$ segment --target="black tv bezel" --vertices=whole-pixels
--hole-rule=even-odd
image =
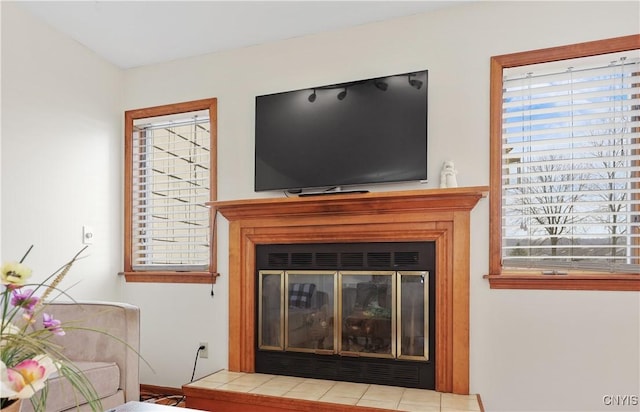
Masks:
[[[361,79],[338,83],[321,85],[264,94],[255,96],[254,105],[254,192],[258,193],[274,191],[284,191],[293,194],[302,194],[311,195],[325,193],[318,191],[322,189],[340,191],[342,187],[354,187],[397,183],[420,182],[425,182],[428,178],[428,109],[429,102],[428,90],[428,78],[429,73],[428,69],[421,69],[400,73],[390,74],[382,76]],[[407,76],[409,81],[413,75],[424,74],[425,79],[424,83],[425,91],[425,105],[427,109],[424,116],[425,126],[425,131],[424,178],[417,179],[379,180],[365,181],[353,183],[328,183],[320,185],[307,186],[303,187],[277,187],[262,189],[257,189],[257,161],[258,157],[257,150],[257,137],[256,133],[258,110],[258,98],[276,95],[291,94],[307,91],[311,93],[317,90],[324,90],[343,89],[355,85],[383,80],[393,77],[402,77]],[[349,192],[357,193],[366,192],[366,190],[354,190]],[[316,190],[316,192],[306,193],[302,193],[307,190]]]

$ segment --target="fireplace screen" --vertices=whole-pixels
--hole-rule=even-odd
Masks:
[[[305,352],[330,355],[428,360],[428,271],[274,271],[264,270],[259,272],[258,347],[263,350]]]
[[[285,349],[292,351],[307,351],[320,353],[325,350],[333,353],[335,346],[335,334],[333,325],[335,317],[335,284],[336,278],[334,272],[308,272],[286,271],[285,275],[286,293],[285,322]]]

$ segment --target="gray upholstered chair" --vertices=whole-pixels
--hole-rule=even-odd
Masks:
[[[60,345],[65,356],[81,369],[85,375],[91,382],[99,395],[104,411],[129,401],[138,401],[140,396],[139,381],[139,365],[140,315],[139,308],[129,304],[110,302],[56,302],[47,304],[43,312],[50,314],[55,318],[63,322],[63,326],[69,325],[64,336],[54,336],[54,340]],[[57,412],[72,409],[83,411],[91,409],[81,396],[76,394],[66,379],[51,375],[48,383],[47,412]],[[22,405],[22,412],[33,412],[33,407],[27,399]],[[85,330],[73,330],[71,325],[106,332],[102,333]]]

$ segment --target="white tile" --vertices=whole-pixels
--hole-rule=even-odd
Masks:
[[[401,401],[397,408],[398,411],[419,412],[440,412],[440,404],[431,403],[427,402],[423,403]]]
[[[272,379],[260,385],[259,384],[259,388],[272,389],[282,389],[284,393],[293,389],[301,383],[295,380],[282,380]]]
[[[359,383],[313,379],[253,373],[232,372],[221,370],[189,384],[190,386],[208,389],[222,390],[308,400],[318,400],[331,403],[413,412],[476,412],[481,409],[476,395],[459,395],[428,390],[380,385],[372,385]]]
[[[332,388],[333,385],[330,383],[321,384],[317,384],[310,382],[305,381],[293,387],[291,391],[314,392],[320,392],[323,394]]]
[[[232,381],[247,374],[240,372],[230,372],[226,370],[222,370],[207,376],[206,376],[198,381],[211,382],[222,382],[227,383]]]
[[[307,382],[305,381],[295,386],[285,393],[283,396],[287,397],[291,397],[301,399],[310,399],[317,400],[328,392],[331,386],[323,385],[318,385],[311,382]]]
[[[339,404],[351,405],[355,405],[359,401],[359,397],[350,397],[344,396],[334,395],[330,393],[327,393],[319,399],[320,401]]]
[[[371,399],[367,399],[361,398],[356,405],[364,407],[371,407],[385,409],[396,410],[399,401],[387,400]]]
[[[443,393],[441,399],[441,405],[443,409],[463,411],[479,411],[480,407],[476,395],[460,395],[447,393]]]
[[[420,402],[437,403],[439,406],[441,399],[441,393],[434,391],[421,389],[407,388],[403,393],[401,401],[406,402],[418,403]]]
[[[316,401],[320,399],[324,394],[325,393],[316,393],[300,391],[301,392],[293,391],[289,391],[282,395],[282,397],[288,398],[308,400],[314,400]]]
[[[354,397],[359,399],[367,390],[370,386],[367,384],[356,383],[348,382],[337,382],[329,389],[328,394],[337,396],[350,397]]]
[[[305,378],[302,383],[316,385],[326,387],[332,387],[339,382],[329,380],[325,380],[315,379]]]
[[[260,386],[258,386],[258,387],[251,390],[250,393],[255,394],[266,395],[271,396],[280,397],[285,394],[288,390],[288,389],[280,387],[267,387],[264,385]]]
[[[232,383],[227,383],[220,386],[215,389],[219,390],[247,393],[256,388],[259,385],[240,385],[236,384]]]
[[[227,384],[227,382],[215,382],[200,380],[196,381],[188,384],[187,386],[207,389],[215,389],[223,385]]]
[[[251,385],[258,386],[267,382],[274,378],[274,375],[259,374],[256,373],[252,374],[247,374],[236,379],[232,381],[234,384],[243,385]]]
[[[298,384],[306,381],[306,378],[293,377],[287,376],[276,376],[269,382],[293,383]]]
[[[362,399],[390,401],[399,402],[406,388],[380,385],[370,385],[366,392],[362,395]]]

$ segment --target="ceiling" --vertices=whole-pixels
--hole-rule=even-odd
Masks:
[[[17,4],[57,30],[66,34],[118,67],[129,68],[296,37],[425,12],[461,4],[461,0],[437,1],[342,1],[327,1],[22,1]]]

